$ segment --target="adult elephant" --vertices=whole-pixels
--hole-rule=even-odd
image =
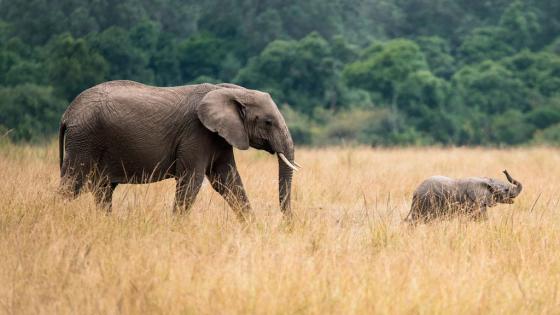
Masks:
[[[279,165],[279,196],[281,209],[285,215],[291,216],[290,197],[293,170],[297,170],[294,160],[294,147],[292,139],[283,117],[269,94],[231,84],[204,84],[175,87],[154,87],[130,81],[110,81],[91,88],[81,93],[71,104],[62,116],[59,134],[59,143],[61,178],[61,190],[73,197],[77,196],[86,183],[92,184],[96,203],[110,212],[113,192],[119,183],[148,183],[170,178],[177,179],[174,211],[188,211],[194,200],[206,175],[215,190],[222,195],[241,220],[252,217],[252,211],[235,163],[233,147],[244,150],[250,147],[277,154]]]

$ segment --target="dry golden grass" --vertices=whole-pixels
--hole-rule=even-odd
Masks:
[[[385,314],[560,313],[560,217],[558,213],[559,196],[560,151],[552,148],[494,149],[381,149],[357,148],[301,149],[296,152],[298,161],[306,167],[295,176],[293,206],[298,219],[290,229],[282,224],[277,201],[277,167],[275,158],[256,151],[236,152],[243,179],[258,220],[246,229],[240,225],[221,197],[204,185],[190,216],[173,217],[170,213],[174,190],[173,180],[147,185],[121,185],[116,189],[113,215],[107,216],[95,209],[91,194],[85,194],[74,201],[66,202],[55,194],[59,175],[56,145],[42,148],[7,145],[0,149],[0,313],[99,314],[103,313],[162,314],[189,313],[204,314],[353,314],[376,313]],[[426,177],[437,174],[459,177],[474,175],[501,177],[504,167],[524,184],[525,189],[514,205],[502,205],[491,209],[489,221],[469,222],[458,219],[410,228],[400,221],[407,214],[413,189]]]

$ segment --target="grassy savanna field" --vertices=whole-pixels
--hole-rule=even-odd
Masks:
[[[205,183],[190,214],[177,217],[170,215],[175,183],[171,180],[149,185],[120,185],[114,196],[114,212],[109,217],[95,208],[91,194],[85,194],[74,201],[64,201],[55,193],[59,179],[57,147],[53,144],[46,147],[3,145],[0,152],[0,314],[100,314],[104,313],[163,314],[324,314],[364,314],[549,313],[560,314],[560,233],[559,198],[560,150],[551,148],[486,149],[480,148],[421,148],[399,149],[346,148],[300,149],[296,151],[297,161],[305,167],[294,176],[293,207],[297,218],[290,228],[282,223],[277,198],[277,163],[275,157],[253,150],[236,153],[238,165],[257,218],[250,226],[241,226],[221,197]],[[500,205],[490,210],[488,222],[473,222],[457,219],[410,228],[402,222],[409,209],[413,190],[426,177],[437,174],[452,176],[489,176],[503,179],[503,168],[524,184],[524,190],[513,205]]]

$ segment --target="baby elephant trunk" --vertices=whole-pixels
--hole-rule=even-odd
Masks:
[[[521,192],[523,188],[521,183],[511,177],[507,171],[508,170],[504,170],[503,172],[511,184],[515,185],[516,189],[513,190],[510,197],[513,198],[517,197]]]

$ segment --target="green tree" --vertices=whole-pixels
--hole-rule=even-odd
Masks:
[[[25,82],[29,82],[40,83],[44,81],[44,77],[41,64],[34,60],[38,59],[33,48],[25,44],[18,38],[10,38],[6,30],[7,27],[3,28],[0,22],[0,51],[0,74],[0,85],[16,85]]]
[[[415,112],[415,107],[421,105],[425,105],[433,109],[438,108],[442,108],[445,106],[450,88],[448,82],[435,76],[429,70],[421,70],[410,74],[404,82],[399,86],[400,90],[399,103],[401,109],[412,115],[419,114]]]
[[[560,123],[551,126],[545,129],[540,130],[535,133],[534,140],[535,143],[543,144],[549,144],[559,146],[560,144]]]
[[[560,96],[556,97],[548,100],[543,104],[534,108],[526,114],[526,120],[537,128],[540,129],[544,129],[556,124],[560,123]]]
[[[150,68],[153,69],[155,76],[155,84],[161,86],[168,86],[184,84],[181,76],[181,72],[179,60],[179,50],[176,42],[171,36],[160,36],[157,46],[150,62]]]
[[[509,43],[514,49],[519,50],[532,47],[534,44],[534,40],[538,34],[541,28],[538,22],[537,14],[531,7],[526,5],[521,0],[514,0],[508,7],[500,19],[500,26],[503,30],[503,37],[502,41]]]
[[[66,102],[54,96],[53,89],[49,87],[44,87],[31,84],[25,84],[12,87],[0,87],[0,125],[12,130],[9,135],[13,140],[18,141],[42,140],[48,137],[57,130],[60,117],[67,104]]]
[[[434,75],[447,79],[448,79],[452,76],[456,69],[455,62],[455,58],[453,57],[449,43],[443,38],[435,36],[423,36],[415,39],[415,41],[420,47],[425,57],[431,71]]]
[[[457,130],[457,121],[454,119],[452,109],[447,105],[450,91],[450,84],[446,81],[433,75],[430,71],[422,70],[409,75],[407,79],[400,85],[399,90],[398,108],[406,114],[410,123],[418,130],[436,141],[442,143],[451,143],[456,140]]]
[[[374,44],[367,49],[359,60],[348,65],[344,70],[344,75],[349,84],[356,87],[380,93],[386,101],[394,102],[398,97],[399,85],[407,79],[410,74],[422,70],[427,70],[428,66],[424,56],[421,51],[418,45],[412,41],[399,39],[390,41],[383,45]]]
[[[504,113],[493,118],[492,127],[492,142],[500,144],[514,145],[526,142],[530,140],[535,129],[535,126],[529,123],[522,112],[518,110],[510,109]]]
[[[69,34],[63,34],[50,41],[46,50],[46,66],[49,82],[53,85],[60,96],[68,100],[72,99],[85,89],[106,80],[108,74],[109,66],[105,59],[98,53],[91,48],[86,40],[82,39],[75,39]]]
[[[485,113],[494,114],[502,113],[510,109],[515,109],[523,111],[527,110],[530,106],[529,99],[530,92],[522,81],[517,78],[513,73],[499,63],[488,61],[472,66],[466,66],[459,70],[453,77],[453,87],[462,104],[466,106],[476,108]]]
[[[396,132],[401,128],[397,119],[399,109],[398,107],[400,94],[405,90],[401,87],[411,74],[424,70],[428,70],[428,64],[418,45],[414,41],[400,39],[390,41],[383,45],[375,44],[366,49],[362,57],[357,61],[347,65],[344,71],[344,76],[349,85],[352,86],[365,89],[371,92],[375,92],[381,94],[381,101],[390,104],[393,112],[393,131]]]
[[[451,36],[455,30],[459,29],[463,20],[461,17],[464,16],[466,10],[459,5],[458,1],[454,0],[434,0],[430,1],[420,0],[396,0],[397,5],[402,10],[405,15],[403,21],[400,25],[399,35],[409,34],[424,35]]]
[[[150,56],[148,51],[145,51],[135,45],[128,31],[119,27],[111,27],[100,33],[89,37],[89,42],[93,49],[99,52],[110,65],[108,78],[112,80],[122,79],[133,80],[149,84],[153,82],[153,73],[149,67]]]
[[[14,66],[21,62],[21,58],[15,53],[8,50],[4,48],[0,47],[0,73],[3,73],[0,77],[0,85],[7,85],[10,77],[6,75],[10,70]]]
[[[38,62],[32,61],[22,60],[18,60],[18,62],[11,67],[5,72],[5,79],[4,84],[8,86],[13,86],[21,84],[28,83],[43,84],[47,82],[46,78],[43,64]]]
[[[558,55],[560,55],[560,37],[558,37],[544,49],[547,51]]]
[[[67,29],[73,36],[78,37],[82,37],[94,32],[99,32],[100,28],[98,22],[92,13],[90,8],[87,6],[78,6],[70,9],[67,15]]]
[[[268,45],[260,55],[251,59],[246,67],[241,70],[235,80],[239,83],[250,87],[268,91],[281,103],[286,102],[295,109],[308,113],[312,113],[314,106],[337,107],[338,95],[338,73],[329,43],[317,33],[312,33],[299,41],[289,41],[277,40]],[[328,94],[329,91],[334,93]]]
[[[560,93],[560,55],[546,52],[533,53],[527,50],[525,50],[509,58],[504,59],[501,63],[526,85],[526,87],[533,90],[535,95],[540,94],[545,97],[550,97],[556,94]],[[535,99],[538,97],[532,97]]]
[[[306,1],[186,0],[91,0],[0,0],[0,89],[14,89],[25,84],[43,89],[48,85],[57,98],[70,100],[78,93],[99,82],[112,79],[128,79],[165,86],[191,83],[235,81],[248,87],[269,91],[284,110],[289,106],[296,142],[312,144],[327,144],[331,136],[340,140],[374,144],[406,144],[447,143],[484,145],[497,144],[506,145],[553,139],[558,129],[560,109],[557,105],[560,92],[560,5],[558,1],[530,0],[310,0]],[[529,132],[516,131],[510,125],[511,121]],[[19,112],[15,117],[23,121],[28,117]],[[30,108],[17,106],[14,110]],[[29,109],[32,115],[41,115]]]
[[[219,78],[222,70],[222,64],[228,53],[227,45],[225,41],[209,33],[203,33],[195,35],[180,43],[178,49],[178,56],[181,74],[184,82],[189,82],[201,76],[206,76],[214,78]]]
[[[482,27],[474,29],[470,34],[468,34],[458,49],[461,61],[468,64],[478,63],[487,60],[498,60],[504,57],[514,54],[515,50],[507,41],[504,41],[505,31],[502,27]]]
[[[132,28],[129,34],[130,42],[134,47],[151,56],[155,51],[157,47],[161,30],[158,24],[152,21],[148,20],[143,20]]]
[[[65,18],[64,11],[59,9],[59,1],[39,0],[29,0],[27,1],[0,1],[0,17],[11,24],[11,30],[14,35],[34,45],[43,44],[47,42],[52,36],[65,31],[64,24]]]

